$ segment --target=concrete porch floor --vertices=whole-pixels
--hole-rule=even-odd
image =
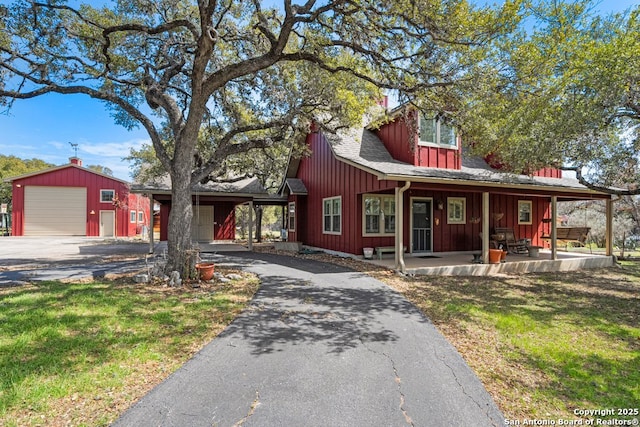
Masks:
[[[551,260],[551,252],[547,250],[541,250],[538,258],[532,258],[525,254],[515,254],[509,253],[506,258],[506,262],[498,264],[476,264],[472,263],[474,252],[434,253],[431,257],[423,258],[409,254],[405,254],[405,273],[411,275],[442,275],[485,276],[500,274],[570,271],[582,269],[610,267],[614,265],[614,257],[604,255],[575,252],[564,252],[558,251],[556,260]],[[387,254],[380,261],[374,254],[374,259],[363,261],[392,269],[396,268],[393,255]]]

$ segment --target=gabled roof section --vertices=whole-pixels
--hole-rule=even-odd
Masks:
[[[130,183],[124,180],[108,175],[74,164],[67,164],[35,172],[28,173],[23,175],[12,177],[4,179],[4,182],[10,183],[16,181],[44,174],[50,173],[69,168],[75,168],[85,172],[89,173],[120,182],[128,186]]]
[[[395,160],[375,133],[366,129],[354,130],[342,133],[325,135],[335,156],[339,160],[370,173],[382,180],[389,180],[471,185],[496,185],[512,187],[542,187],[568,190],[595,194],[599,193],[584,186],[575,179],[567,177],[561,178],[534,177],[525,175],[517,175],[498,171],[493,169],[481,158],[463,156],[461,169],[457,170],[416,166]]]
[[[302,180],[297,178],[286,178],[284,183],[282,187],[279,191],[280,194],[283,194],[286,189],[290,195],[308,195],[307,189]]]
[[[210,181],[205,184],[198,183],[192,190],[193,194],[210,195],[231,195],[251,197],[256,196],[264,196],[268,194],[266,190],[257,178],[253,177],[229,182],[216,182]],[[167,175],[153,183],[139,184],[133,184],[130,191],[138,193],[171,194],[171,184],[170,177]]]

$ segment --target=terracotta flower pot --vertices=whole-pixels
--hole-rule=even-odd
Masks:
[[[499,264],[501,260],[503,251],[499,249],[489,249],[489,263],[492,264]]]
[[[212,279],[214,275],[214,263],[197,263],[195,266],[199,273],[200,280],[202,280],[207,281]]]

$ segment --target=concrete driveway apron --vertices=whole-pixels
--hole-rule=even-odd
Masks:
[[[418,310],[397,293],[373,278],[341,267],[312,261],[266,254],[247,253],[215,258],[216,262],[235,265],[260,275],[262,285],[250,307],[220,335],[165,381],[145,396],[115,422],[115,426],[466,426],[504,426],[504,418],[481,383],[456,351]]]

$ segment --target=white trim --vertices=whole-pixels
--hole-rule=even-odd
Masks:
[[[409,253],[412,254],[414,253],[413,246],[413,205],[414,201],[429,201],[431,205],[430,219],[431,239],[430,245],[431,249],[429,251],[419,252],[415,252],[421,254],[426,254],[433,253],[433,223],[434,225],[433,216],[433,197],[421,197],[417,196],[415,197],[410,197],[409,215],[410,217],[410,227],[409,231],[410,237],[410,248]]]
[[[135,210],[131,210],[129,211],[130,219],[130,223],[134,223],[134,225],[137,221],[137,211]]]
[[[466,197],[447,197],[447,224],[456,225],[462,225],[466,224]],[[462,202],[462,214],[460,219],[452,218],[451,215],[450,204],[453,202]]]
[[[116,193],[115,189],[100,189],[99,196],[99,202],[102,203],[112,203],[114,198],[115,198]],[[103,192],[108,192],[106,191],[112,192],[112,195],[111,200],[108,201],[104,201],[102,195]]]
[[[342,201],[342,196],[335,196],[322,199],[322,208],[321,212],[322,216],[322,230],[323,234],[336,235],[342,235],[343,223],[342,206],[343,208]],[[340,231],[333,231],[333,217],[337,215],[330,213],[331,221],[331,231],[327,231],[325,228],[325,214],[324,210],[325,202],[331,200],[331,201],[335,200],[339,200],[340,204],[340,212],[337,214],[340,219]]]
[[[521,225],[532,225],[533,207],[533,201],[529,200],[518,200],[517,207],[518,224]],[[524,205],[528,205],[529,213],[529,221],[521,221],[521,215],[520,217],[521,207],[520,209],[521,204]]]
[[[143,210],[139,210],[138,213],[138,223],[144,223],[144,212]]]
[[[386,216],[383,214],[384,208],[384,199],[390,199],[394,204],[394,216],[397,222],[397,206],[395,206],[395,195],[370,193],[362,194],[362,237],[386,237],[395,235],[395,226],[394,231],[390,232],[383,231],[385,230],[384,218]],[[380,215],[379,213],[380,222],[379,223],[381,231],[374,233],[366,233],[366,211],[365,198],[367,197],[376,198],[380,198]]]

